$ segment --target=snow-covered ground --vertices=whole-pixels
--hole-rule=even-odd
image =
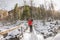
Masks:
[[[16,24],[10,25],[9,26],[3,26],[3,27],[0,27],[0,32],[3,31],[10,29],[10,28],[14,28],[15,26],[19,26],[19,25],[22,26],[22,29],[21,29],[21,27],[17,29],[16,29],[8,33],[7,36],[5,38],[3,38],[3,40],[6,40],[6,39],[9,40],[10,38],[13,38],[16,37],[17,35],[20,35],[22,31],[23,32],[23,36],[21,40],[56,40],[55,38],[57,37],[55,35],[58,35],[57,30],[60,27],[60,21],[58,20],[58,24],[56,24],[56,21],[51,21],[51,22],[48,22],[46,21],[44,26],[42,20],[35,20],[33,21],[33,32],[31,33],[29,32],[29,28],[25,32],[23,32],[29,26],[27,25],[27,21],[17,21]],[[21,31],[21,30],[23,30]],[[2,38],[0,37],[0,38]],[[59,38],[59,37],[57,39]],[[1,24],[2,25],[2,24]],[[18,36],[19,37],[19,36]]]

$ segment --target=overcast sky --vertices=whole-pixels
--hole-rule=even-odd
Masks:
[[[24,4],[23,1],[24,0],[0,0],[0,9],[4,9],[9,10],[13,9],[15,4],[18,3],[20,7],[21,6]],[[55,10],[60,10],[60,0],[53,0],[54,6],[55,6]],[[39,4],[44,4],[44,0],[34,0],[33,4],[34,2],[34,6],[39,6]],[[30,0],[25,0],[28,2],[25,4],[30,4]],[[46,0],[48,1],[47,3],[47,5],[50,0]]]

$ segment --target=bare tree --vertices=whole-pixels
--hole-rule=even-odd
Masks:
[[[50,7],[50,8],[52,12],[52,15],[53,13],[52,17],[54,20],[54,14],[53,14],[54,12],[54,5],[52,0],[51,0]]]

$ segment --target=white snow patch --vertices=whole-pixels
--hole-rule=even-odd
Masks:
[[[60,40],[60,33],[58,33],[54,38],[53,40]]]

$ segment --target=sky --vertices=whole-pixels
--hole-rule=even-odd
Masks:
[[[19,6],[23,6],[24,4],[23,0],[0,0],[0,9],[7,10],[8,10],[8,11],[13,9],[15,4],[18,3]],[[55,9],[56,10],[60,10],[60,0],[53,0],[54,5]],[[41,4],[44,4],[44,0],[33,0],[33,5],[37,7]],[[26,0],[26,4],[30,5],[30,0]],[[46,1],[47,5],[49,1],[50,3],[50,0],[46,0],[47,2]]]

